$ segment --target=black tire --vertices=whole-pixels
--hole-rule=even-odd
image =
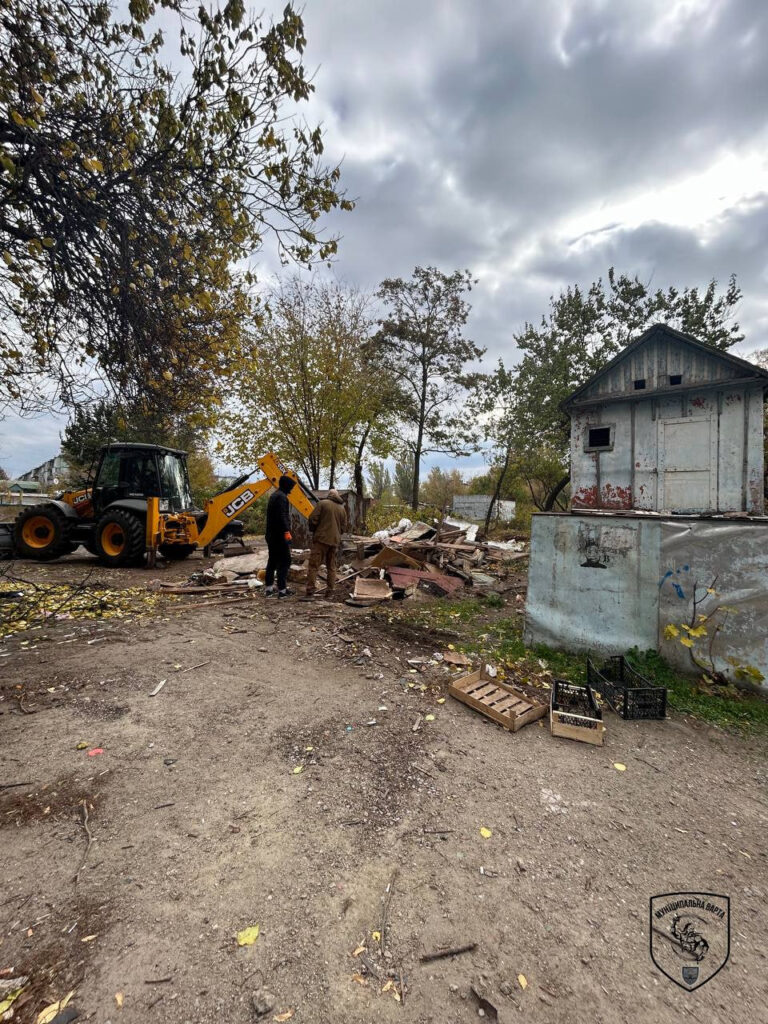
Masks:
[[[71,521],[55,504],[43,503],[23,510],[16,519],[14,529],[15,549],[20,556],[40,561],[48,561],[70,553],[74,549],[70,539]]]
[[[196,545],[174,544],[160,544],[158,550],[164,557],[170,561],[182,560],[187,558],[197,549]]]
[[[126,510],[117,509],[111,512],[106,512],[99,520],[96,527],[95,540],[98,556],[103,564],[114,567],[123,567],[142,564],[145,551],[145,526],[141,519]]]

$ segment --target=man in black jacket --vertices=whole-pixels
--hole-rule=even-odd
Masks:
[[[270,497],[267,508],[265,537],[268,549],[268,558],[265,581],[265,594],[269,596],[275,593],[274,579],[277,574],[277,594],[279,598],[287,597],[294,592],[287,588],[287,578],[291,560],[291,544],[290,520],[288,496],[294,486],[294,481],[289,477],[284,475],[280,477],[278,488]]]

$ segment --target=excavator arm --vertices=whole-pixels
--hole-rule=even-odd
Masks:
[[[271,452],[257,461],[264,478],[248,483],[243,483],[209,499],[206,503],[205,509],[207,516],[206,524],[197,539],[197,546],[206,548],[226,527],[228,522],[244,512],[257,500],[272,487],[277,487],[281,476],[285,475],[294,480],[296,485],[288,495],[288,500],[306,519],[311,514],[315,500],[314,495],[306,489],[294,472],[283,465]]]

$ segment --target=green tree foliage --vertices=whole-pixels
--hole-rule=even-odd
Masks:
[[[467,483],[456,468],[445,472],[438,467],[432,467],[426,479],[421,487],[420,497],[422,502],[442,510],[450,510],[454,495],[468,493],[469,489]]]
[[[330,281],[291,279],[285,282],[268,298],[268,312],[255,334],[245,363],[238,374],[235,390],[236,405],[227,418],[226,436],[220,449],[238,465],[253,465],[255,459],[269,449],[276,452],[291,466],[302,471],[315,489],[326,471],[332,487],[342,466],[356,465],[362,486],[362,460],[366,445],[374,438],[380,455],[389,455],[387,438],[393,435],[394,405],[382,401],[382,396],[392,396],[396,386],[370,341],[369,297]]]
[[[472,287],[473,281],[469,271],[459,271],[446,275],[434,267],[416,267],[409,282],[401,278],[384,280],[377,292],[386,309],[386,314],[379,324],[378,340],[391,371],[409,399],[403,415],[412,433],[407,445],[413,467],[411,505],[416,510],[419,500],[421,459],[429,453],[469,454],[476,441],[474,426],[457,408],[457,404],[474,384],[476,375],[469,372],[468,366],[481,358],[485,351],[462,335],[471,308],[464,296]]]
[[[394,468],[393,487],[396,495],[403,503],[411,503],[413,495],[413,462],[403,462],[397,461]]]
[[[188,469],[193,497],[198,505],[217,490],[216,478],[204,435],[180,415],[171,410],[163,410],[141,398],[131,405],[102,399],[85,406],[77,406],[62,434],[62,451],[70,466],[70,482],[83,481],[94,468],[101,448],[105,444],[116,441],[161,444],[188,452]]]
[[[393,491],[393,483],[390,472],[383,461],[372,460],[369,464],[368,481],[368,485],[370,496],[375,500],[380,500],[385,496],[391,496]]]
[[[28,410],[40,404],[40,377],[51,381],[41,400],[74,403],[95,378],[114,393],[133,398],[142,393],[210,419],[216,398],[240,359],[240,327],[251,311],[251,273],[235,269],[273,238],[284,260],[326,259],[335,252],[337,241],[317,235],[317,220],[333,207],[352,208],[338,188],[339,170],[323,165],[321,131],[286,116],[286,107],[307,99],[313,88],[301,63],[305,42],[302,19],[289,4],[280,20],[268,25],[247,13],[243,0],[229,0],[209,9],[184,0],[132,0],[127,6],[103,0],[0,0],[0,341],[0,400]]]

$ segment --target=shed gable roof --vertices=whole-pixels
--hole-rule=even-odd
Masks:
[[[628,345],[598,372],[562,402],[562,408],[567,411],[572,407],[630,397],[637,399],[659,394],[712,386],[717,384],[759,382],[768,388],[768,371],[726,351],[714,348],[665,324],[655,324]],[[639,377],[647,380],[646,389],[637,391],[633,387],[633,381]],[[672,374],[683,376],[680,384],[670,386],[668,377]]]

